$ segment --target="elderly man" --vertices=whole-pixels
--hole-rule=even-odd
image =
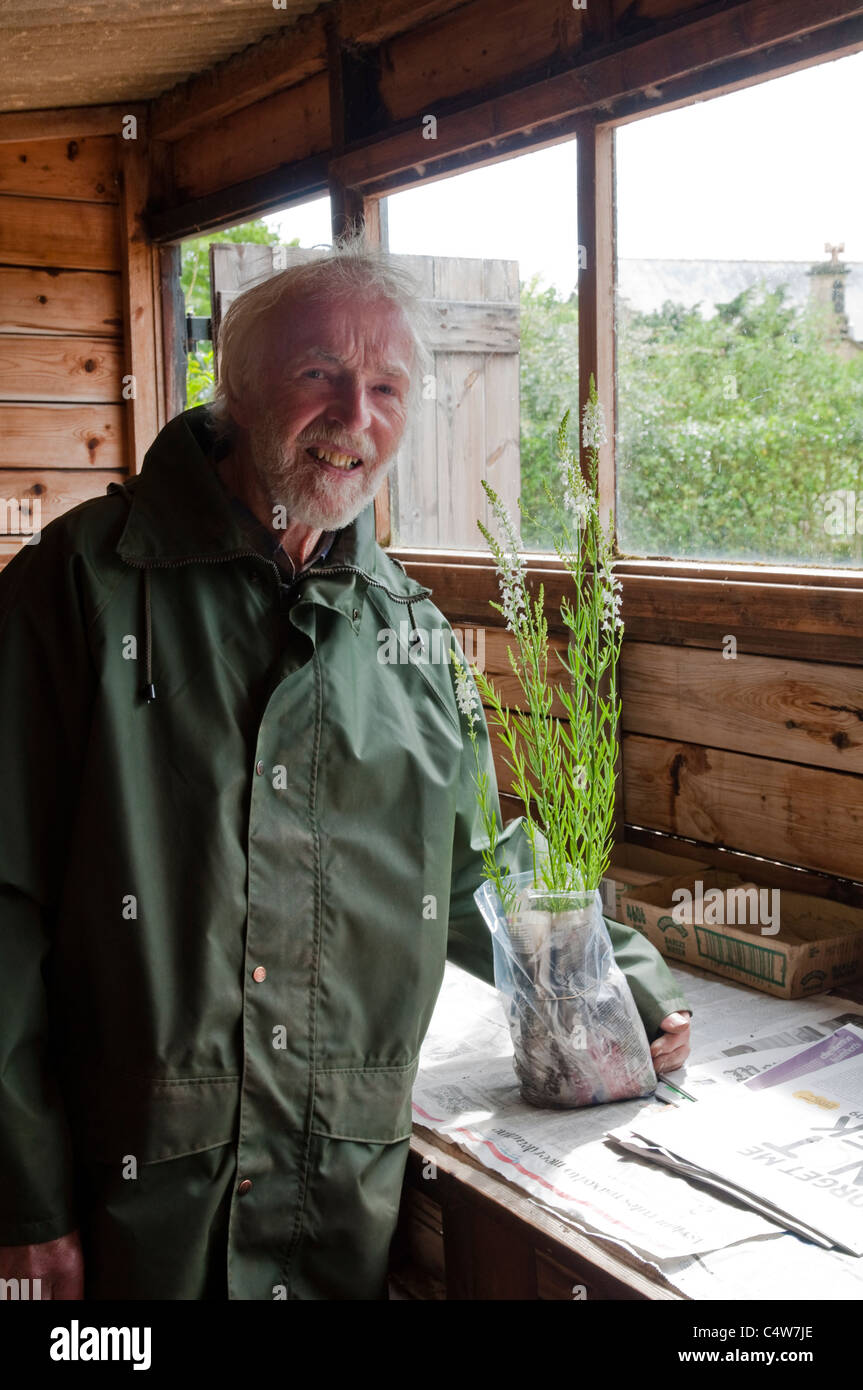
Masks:
[[[402,272],[383,256],[353,244],[275,277],[238,298],[224,321],[218,402],[174,418],[151,447],[139,476],[59,518],[11,562],[0,579],[0,758],[4,789],[0,843],[0,1099],[0,1275],[41,1278],[54,1298],[189,1299],[381,1298],[411,1129],[411,1086],[447,956],[491,979],[490,942],[471,898],[483,875],[470,746],[460,721],[448,663],[378,661],[380,631],[450,630],[428,595],[376,546],[372,501],[397,453],[423,363],[417,304]],[[612,937],[662,1066],[673,1068],[687,1051],[685,1004],[660,958],[639,936],[614,926]],[[516,871],[529,863],[522,826],[515,821],[502,837],[500,854]],[[481,755],[492,770],[484,726]]]

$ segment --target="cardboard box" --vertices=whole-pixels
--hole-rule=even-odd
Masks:
[[[779,889],[769,889],[723,871],[707,870],[630,890],[623,898],[621,920],[643,933],[664,956],[696,966],[777,997],[798,998],[856,980],[863,975],[863,911],[833,901]],[[764,933],[762,927],[774,914],[777,908],[778,934]],[[759,922],[755,905],[764,912]],[[690,899],[681,897],[685,889]]]
[[[622,922],[621,909],[622,899],[631,889],[656,882],[675,875],[683,878],[708,868],[708,864],[698,862],[684,856],[674,855],[638,845],[623,843],[612,850],[611,861],[600,887],[605,915]]]

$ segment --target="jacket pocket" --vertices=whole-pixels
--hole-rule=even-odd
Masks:
[[[73,1108],[72,1125],[84,1157],[99,1162],[115,1163],[130,1154],[141,1163],[155,1163],[196,1153],[235,1141],[239,1114],[240,1076],[143,1080],[137,1077],[101,1079],[93,1078],[92,1090]]]
[[[394,1144],[410,1137],[412,1128],[411,1093],[418,1066],[416,1057],[411,1063],[398,1067],[344,1068],[323,1069],[315,1073],[315,1097],[311,1127],[312,1133],[330,1138],[377,1144]]]

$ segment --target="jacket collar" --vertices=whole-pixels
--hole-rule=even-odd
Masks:
[[[117,546],[117,552],[126,562],[140,567],[163,566],[213,560],[249,553],[250,548],[208,457],[215,442],[213,421],[206,404],[183,412],[164,427],[145,456],[141,473],[125,485],[132,499],[127,521]],[[349,566],[372,578],[385,560],[385,586],[410,597],[425,594],[382,555],[375,538],[374,506],[370,504],[351,525],[339,532],[325,562],[310,572],[321,580],[328,570]]]

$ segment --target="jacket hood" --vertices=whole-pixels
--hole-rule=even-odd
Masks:
[[[239,527],[209,457],[218,440],[209,407],[204,404],[181,413],[164,427],[145,456],[141,473],[123,484],[109,484],[108,493],[121,492],[130,508],[116,551],[126,563],[142,570],[146,673],[144,694],[148,702],[156,698],[152,677],[152,624],[150,594],[150,569],[257,555]],[[399,564],[383,552],[376,542],[374,508],[371,502],[351,524],[339,531],[325,562],[297,577],[311,583],[319,599],[348,614],[352,593],[358,596],[370,585],[384,590],[394,601],[406,604],[414,628],[412,604],[430,596],[431,590],[411,582]],[[325,598],[334,585],[342,591]]]

